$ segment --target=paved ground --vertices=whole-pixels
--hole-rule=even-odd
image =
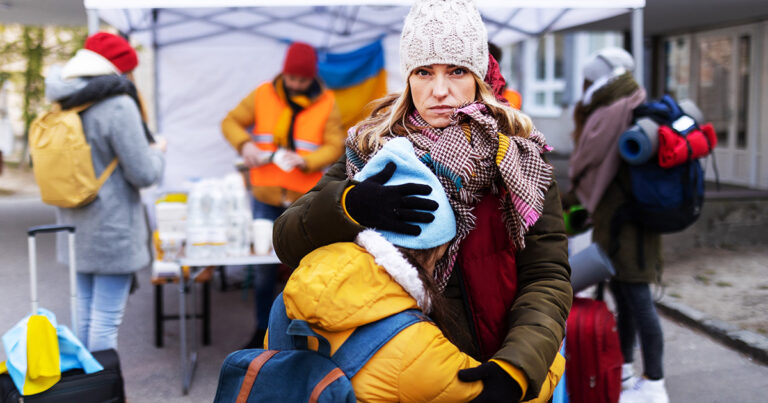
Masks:
[[[141,287],[130,297],[124,322],[120,330],[119,346],[128,397],[131,402],[210,402],[214,396],[219,367],[224,357],[247,339],[252,327],[252,295],[238,290],[213,292],[213,344],[200,349],[200,361],[189,396],[182,396],[179,363],[178,325],[172,321],[168,324],[165,338],[166,346],[159,349],[154,347],[152,318],[153,298],[148,271],[142,271],[139,278]],[[665,365],[669,392],[673,402],[754,402],[765,401],[765,392],[768,388],[768,367],[761,365],[697,332],[665,319],[663,323],[666,343]],[[26,239],[25,230],[28,226],[53,222],[53,210],[34,199],[18,198],[0,198],[0,254],[3,258],[0,267],[0,294],[4,300],[0,307],[0,331],[5,331],[29,311]],[[42,236],[39,247],[41,306],[54,308],[60,321],[68,322],[66,290],[62,285],[67,284],[65,267],[54,263],[53,236]],[[167,285],[165,292],[165,302],[169,311],[178,308],[176,288]],[[0,359],[4,359],[4,354],[0,351]]]
[[[663,280],[664,298],[674,302],[682,303],[707,314],[713,318],[728,322],[761,335],[768,335],[768,279],[768,248],[761,246],[745,246],[725,248],[699,248],[688,250],[683,253],[667,253]]]
[[[247,341],[253,326],[252,315],[253,295],[236,290],[212,293],[213,321],[213,344],[200,349],[199,362],[190,394],[183,397],[181,391],[180,358],[178,338],[179,330],[177,322],[167,322],[164,348],[154,348],[153,307],[153,289],[149,281],[149,270],[139,272],[140,288],[130,297],[119,336],[119,349],[128,398],[130,402],[209,402],[213,400],[220,365],[226,355]],[[0,197],[0,295],[3,301],[0,305],[0,332],[4,332],[30,311],[26,228],[33,225],[49,224],[54,221],[53,209],[42,204],[36,199]],[[55,263],[54,236],[41,235],[38,244],[38,258],[40,305],[55,311],[60,322],[69,323],[68,295],[66,266]],[[178,290],[174,285],[165,286],[164,301],[169,312],[176,312],[178,305]],[[5,359],[5,353],[0,351],[0,361]]]

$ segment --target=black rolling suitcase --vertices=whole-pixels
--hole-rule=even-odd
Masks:
[[[82,370],[74,370],[63,372],[60,380],[52,387],[44,392],[33,395],[21,396],[9,375],[5,374],[0,375],[0,403],[40,402],[53,403],[67,403],[71,402],[86,403],[121,403],[125,401],[123,382],[118,354],[114,349],[92,352],[95,359],[103,366],[104,370],[86,375]],[[70,266],[70,299],[72,315],[72,330],[76,332],[76,291],[74,257],[74,226],[39,226],[28,229],[30,262],[31,294],[33,312],[37,312],[37,277],[35,245],[35,235],[39,233],[69,231]]]

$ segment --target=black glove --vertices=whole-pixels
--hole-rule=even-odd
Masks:
[[[345,207],[350,216],[362,226],[395,232],[415,236],[420,234],[421,227],[406,222],[428,223],[434,221],[434,215],[427,211],[436,211],[439,204],[433,200],[413,196],[417,195],[429,195],[432,190],[429,185],[423,184],[408,183],[394,186],[383,186],[394,174],[397,167],[394,162],[389,162],[384,169],[353,187],[347,194],[345,200]]]
[[[489,361],[477,367],[461,370],[458,373],[458,378],[464,382],[470,382],[482,380],[483,384],[483,390],[481,394],[475,398],[472,402],[483,403],[489,402],[493,403],[500,402],[519,402],[522,397],[522,389],[516,381],[496,363]]]

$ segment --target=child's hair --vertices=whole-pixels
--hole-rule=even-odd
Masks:
[[[449,311],[445,298],[439,290],[433,277],[427,273],[420,262],[429,258],[436,248],[425,249],[421,250],[415,249],[411,249],[397,246],[397,248],[408,261],[411,264],[417,269],[419,277],[423,284],[425,291],[431,302],[432,311],[428,314],[448,340],[456,345],[459,340],[463,339],[467,336],[460,331],[456,321]]]

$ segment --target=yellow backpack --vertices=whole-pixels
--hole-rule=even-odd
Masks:
[[[70,109],[62,110],[59,104],[54,104],[51,110],[38,117],[32,122],[29,132],[29,143],[33,166],[34,177],[40,189],[42,201],[47,204],[68,208],[74,208],[84,206],[95,199],[101,187],[115,169],[118,161],[116,157],[105,169],[97,179],[93,168],[90,145],[87,143],[79,113],[90,107],[89,103]]]

